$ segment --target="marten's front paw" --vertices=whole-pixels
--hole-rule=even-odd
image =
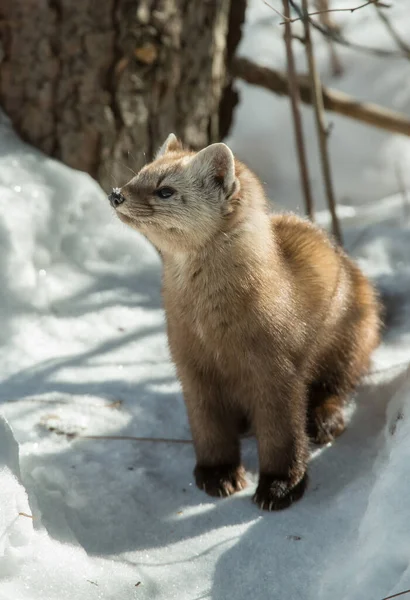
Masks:
[[[206,466],[196,465],[194,472],[196,483],[199,489],[204,491],[211,496],[222,497],[230,496],[236,492],[242,490],[246,487],[245,472],[242,466],[225,465],[213,466]]]
[[[270,511],[285,509],[303,496],[307,483],[307,473],[303,477],[296,485],[292,486],[289,480],[277,478],[273,475],[261,473],[257,489],[253,497],[253,501],[262,509]]]

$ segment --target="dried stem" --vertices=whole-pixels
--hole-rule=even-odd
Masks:
[[[340,27],[333,21],[332,17],[329,13],[329,0],[316,0],[316,8],[320,11],[319,18],[320,24],[330,30],[340,34]],[[327,38],[326,41],[329,48],[331,69],[334,76],[340,76],[343,72],[343,67],[336,50],[334,40],[331,38]]]
[[[268,2],[266,1],[268,0],[262,0],[266,6],[267,5],[270,8],[285,21],[291,22],[291,20],[286,18],[285,15],[278,10]]]
[[[391,600],[400,596],[402,596],[406,594],[410,594],[410,589],[407,590],[393,595],[392,595],[385,598],[382,600]]]
[[[162,443],[175,444],[186,444],[190,445],[194,442],[191,440],[184,439],[162,438],[140,437],[131,436],[112,435],[72,435],[74,436],[67,435],[67,437],[74,437],[77,439],[104,440],[124,440],[142,442]]]
[[[322,93],[325,110],[331,111],[369,125],[398,134],[410,136],[410,120],[406,115],[378,105],[358,100],[340,91],[329,88],[322,87]],[[290,95],[289,82],[286,74],[257,64],[244,58],[236,58],[232,65],[233,75],[251,84],[265,88],[279,95]],[[301,101],[307,104],[312,104],[313,100],[308,77],[304,75],[298,75],[296,82],[298,87]]]
[[[307,215],[313,220],[314,216],[312,196],[311,194],[305,148],[300,110],[300,97],[294,60],[292,45],[292,36],[291,25],[289,21],[290,10],[288,0],[283,0],[284,15],[288,20],[285,24],[285,30],[284,37],[287,57],[288,79],[289,96],[290,96],[294,127],[294,132],[300,172],[301,184],[305,202],[305,207]]]
[[[335,238],[340,245],[343,244],[341,230],[336,211],[336,205],[332,183],[331,170],[328,149],[328,133],[326,125],[321,82],[319,76],[315,61],[310,29],[310,23],[307,15],[308,7],[307,0],[302,0],[302,6],[306,16],[304,22],[305,42],[306,52],[308,60],[310,81],[312,93],[319,146],[320,157],[323,177],[328,205],[332,219],[332,228]]]
[[[378,369],[373,370],[369,372],[368,372],[366,377],[370,377],[374,375],[377,375],[389,372],[396,369],[402,369],[405,367],[410,367],[410,363],[407,361],[402,361],[402,362]],[[382,600],[386,600],[388,599],[384,599]],[[350,254],[350,249],[349,252]],[[404,374],[404,369],[403,372]]]
[[[52,428],[48,430],[60,435],[64,435],[67,439],[72,440],[82,439],[89,440],[97,440],[120,441],[130,441],[139,442],[158,443],[184,445],[193,445],[193,440],[191,439],[165,438],[143,437],[123,435],[87,435],[66,433],[63,431]],[[240,437],[246,439],[252,437],[250,434],[246,434]],[[30,516],[21,514],[24,516]]]
[[[410,47],[400,36],[392,25],[390,21],[386,15],[381,8],[382,4],[375,3],[374,5],[379,17],[384,24],[387,29],[399,48],[406,57],[410,59]]]
[[[308,13],[308,18],[312,27],[314,28],[326,37],[331,39],[335,42],[349,48],[382,57],[394,57],[403,56],[402,52],[387,50],[379,48],[373,48],[354,43],[348,40],[339,32],[325,27],[311,18]],[[294,9],[299,16],[292,21],[305,20],[304,14],[300,7],[295,0],[288,0],[293,9]],[[354,10],[364,7],[362,5]],[[285,20],[282,24],[286,24]]]
[[[61,428],[47,425],[47,421],[42,420],[41,423],[49,431],[58,435],[62,435],[71,440],[78,439],[101,440],[124,440],[140,442],[158,443],[177,444],[186,444],[190,445],[194,443],[192,439],[165,438],[159,437],[143,437],[124,435],[85,435],[77,433],[70,433]]]
[[[313,12],[307,12],[308,17],[325,14],[325,13],[344,12],[348,12],[353,13],[358,10],[366,7],[373,4],[373,5],[378,6],[384,8],[389,8],[392,6],[383,2],[383,3],[376,0],[370,0],[358,6],[350,8],[342,8],[328,9],[330,8],[315,11]],[[300,16],[289,20],[288,22],[293,23],[304,19]],[[285,20],[279,24],[284,24],[287,20],[286,18]],[[304,4],[302,0],[302,5]]]
[[[403,214],[404,218],[408,219],[410,215],[410,194],[408,189],[407,189],[403,173],[402,165],[400,163],[396,163],[395,167],[396,175],[398,183],[399,191],[402,197],[403,205]]]

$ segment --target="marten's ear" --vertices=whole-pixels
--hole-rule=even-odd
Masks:
[[[160,148],[157,153],[155,158],[158,158],[169,152],[173,152],[175,151],[182,150],[182,145],[175,135],[176,134],[170,133],[165,142]]]
[[[189,168],[192,174],[203,179],[211,179],[223,188],[226,196],[231,194],[236,180],[235,173],[235,165],[233,153],[224,143],[215,143],[202,150],[196,154],[189,164]]]

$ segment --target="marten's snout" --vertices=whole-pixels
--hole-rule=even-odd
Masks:
[[[113,189],[112,193],[108,196],[110,203],[113,208],[116,208],[125,201],[125,197],[121,194],[120,189],[121,188],[113,188]]]

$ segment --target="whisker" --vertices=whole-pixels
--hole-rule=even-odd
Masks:
[[[104,168],[108,176],[114,183],[114,187],[118,187],[118,183],[115,177],[113,172],[110,172],[108,169],[108,167],[105,163]]]
[[[120,161],[119,161],[122,166],[124,166],[126,168],[132,173],[136,176],[137,174],[134,170]]]
[[[133,158],[134,163],[137,163],[137,161],[135,157],[131,152],[132,151],[128,151],[128,156],[132,155],[131,156],[132,160]],[[145,156],[145,151],[144,154]]]
[[[114,159],[115,161],[127,169],[136,176],[137,174],[136,172],[124,163],[118,159]]]

